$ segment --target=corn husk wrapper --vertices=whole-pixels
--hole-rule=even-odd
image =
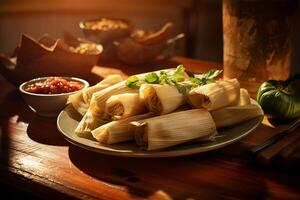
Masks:
[[[67,104],[71,104],[76,111],[81,115],[83,116],[87,111],[88,110],[89,104],[85,103],[85,101],[83,99],[82,92],[80,92],[69,96],[68,101],[67,99]]]
[[[88,88],[88,89],[83,91],[83,98],[86,103],[89,103],[94,93],[99,91],[112,85],[120,82],[124,80],[123,79],[120,74],[113,74],[108,76],[100,82],[97,84]]]
[[[138,115],[139,114],[146,113],[146,108],[144,102],[140,97],[141,96],[137,93],[126,93],[124,94],[114,95],[109,98],[106,102],[106,107],[105,105],[106,113],[109,115],[115,120],[126,118],[132,116]]]
[[[233,79],[229,80],[222,80],[195,88],[193,89],[187,94],[189,103],[196,108],[200,108],[203,107],[209,110],[215,110],[224,107],[238,104],[240,95],[240,85],[237,79]]]
[[[111,96],[120,94],[129,93],[138,93],[138,89],[134,89],[130,88],[125,85],[125,81],[122,81],[122,82],[112,85],[100,91],[93,94],[91,99],[90,104],[88,111],[82,119],[80,123],[82,127],[77,127],[77,134],[81,136],[80,131],[81,131],[86,135],[90,135],[91,137],[91,131],[100,126],[104,124],[103,122],[108,121],[112,118],[106,113],[105,112],[105,108],[106,102]],[[145,74],[139,74],[138,77],[141,78],[145,77]],[[166,69],[168,70],[163,70],[166,71],[171,71],[175,69]]]
[[[88,111],[85,114],[78,125],[75,132],[78,136],[91,137],[91,131],[100,126],[110,121],[110,116],[109,116],[104,112],[105,108],[105,104],[108,98],[112,95],[122,93],[130,93],[135,92],[136,94],[138,90],[129,88],[124,85],[124,82],[120,82],[93,94],[92,97]]]
[[[106,144],[113,144],[127,141],[134,140],[134,132],[135,128],[134,127],[130,125],[130,122],[147,118],[153,117],[155,115],[151,113],[147,113],[145,114],[139,115],[128,117],[128,118],[110,122],[99,127],[91,131],[94,138],[101,143]]]
[[[87,112],[90,102],[91,96],[92,98],[93,93],[97,92],[112,85],[122,81],[123,80],[121,76],[116,74],[115,75],[111,75],[107,77],[103,80],[97,84],[93,86],[87,88],[75,94],[69,96],[68,101],[68,103],[71,103],[75,110],[81,114],[82,115],[83,115]]]
[[[243,106],[241,105],[246,105],[251,104],[250,96],[248,92],[245,88],[241,88],[240,91],[240,97],[238,105]]]
[[[263,116],[264,115],[263,111],[260,106],[256,103],[252,104],[240,105],[235,106],[231,106],[212,111],[211,110],[211,114],[217,127],[218,128],[237,124],[248,120],[259,116]]]
[[[105,115],[104,113],[105,109],[106,102],[110,96],[127,93],[137,93],[138,91],[138,89],[136,89],[130,88],[125,85],[126,81],[122,81],[122,82],[116,84],[102,90],[93,94],[90,104],[90,106],[89,108],[93,114],[98,116],[101,117]],[[147,73],[143,73],[145,74],[140,74],[136,75],[138,78],[143,79]],[[173,69],[166,69],[162,71],[170,72],[175,70]]]
[[[240,96],[238,104],[236,105],[226,107],[212,111],[211,110],[211,114],[215,122],[217,128],[234,125],[248,120],[256,117],[264,115],[263,111],[260,106],[260,105],[255,102],[251,103],[251,100],[249,94],[247,90],[241,87],[240,92]]]
[[[216,134],[216,127],[210,113],[205,109],[193,109],[191,110],[183,111],[171,113],[172,114],[163,115],[130,123],[136,127],[135,132],[135,139],[138,145],[143,147],[148,150],[156,150],[165,148],[169,147],[189,141],[196,140],[202,138],[208,138],[213,139]]]
[[[138,89],[136,89],[130,88],[126,86],[124,81],[119,83],[118,83],[111,86],[93,94],[91,100],[89,110],[95,115],[101,118],[105,117],[105,108],[106,102],[111,96],[120,94],[129,93],[137,93],[138,91]]]
[[[149,84],[143,84],[140,88],[140,95],[149,111],[154,113],[158,115],[166,114],[171,112],[177,109],[177,108],[185,103],[185,96],[178,91],[176,87],[171,85]]]
[[[92,138],[91,131],[95,129],[100,126],[109,122],[108,120],[104,120],[100,118],[95,116],[88,110],[83,117],[77,126],[75,130],[75,134],[79,136],[80,137],[87,138],[91,139]]]

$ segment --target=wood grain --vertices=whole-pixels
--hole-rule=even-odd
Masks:
[[[149,159],[141,158],[125,158],[102,155],[79,148],[68,143],[60,134],[56,128],[56,119],[49,119],[36,116],[22,100],[17,90],[2,77],[0,77],[0,104],[1,108],[0,117],[1,130],[0,167],[0,181],[47,199],[65,199],[69,198],[86,199],[166,199],[170,198],[179,199],[193,198],[198,199],[271,199],[275,198],[300,199],[299,184],[299,176],[291,170],[284,170],[259,166],[245,155],[248,148],[264,140],[280,129],[273,126],[266,121],[252,134],[243,140],[220,150],[196,155],[172,158]],[[190,71],[201,71],[221,66],[212,63],[192,60],[184,58],[173,58],[171,63],[184,63]],[[150,71],[150,67],[138,68],[120,66],[118,72],[127,75],[142,71]],[[109,68],[98,67],[94,72],[99,73],[104,71],[109,74]],[[170,67],[167,63],[162,66]],[[110,67],[117,67],[112,64]]]

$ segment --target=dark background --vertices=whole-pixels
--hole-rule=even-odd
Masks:
[[[76,36],[84,37],[78,25],[81,20],[90,19],[101,17],[107,17],[126,18],[131,20],[136,27],[148,30],[155,30],[159,28],[169,21],[174,23],[174,34],[183,32],[186,33],[186,41],[179,52],[180,55],[207,60],[222,62],[222,13],[221,0],[187,0],[183,1],[177,0],[112,0],[108,1],[104,0],[45,0],[41,1],[35,0],[2,0],[0,4],[0,52],[11,53],[20,41],[20,33],[26,33],[35,38],[41,37],[44,33],[48,33],[54,37],[62,37],[64,32],[68,32]]]

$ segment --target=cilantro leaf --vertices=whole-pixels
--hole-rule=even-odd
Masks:
[[[127,87],[132,88],[138,88],[140,86],[140,82],[139,78],[135,75],[131,76],[127,79],[127,80],[125,84]]]
[[[203,83],[202,79],[193,77],[192,77],[189,79],[192,84],[198,85],[202,85]]]
[[[141,79],[134,75],[135,76],[130,76],[125,83],[127,87],[134,88],[139,88],[143,83],[158,84],[166,84],[175,86],[180,93],[185,94],[187,91],[199,86],[215,82],[214,78],[221,74],[223,70],[217,70],[213,69],[201,74],[194,75],[194,77],[189,77],[189,80],[186,80],[186,75],[184,66],[182,64],[177,66],[176,70],[172,72],[163,71],[157,72],[151,72],[145,75],[145,78]]]
[[[206,82],[206,84],[215,83],[217,81],[214,79],[208,79]]]
[[[182,65],[178,65],[173,75],[172,74],[172,79],[176,81],[177,82],[184,81],[185,77],[185,69],[183,65],[181,64]]]
[[[160,71],[160,76],[159,74],[160,78],[160,82],[171,85],[172,84],[170,76],[167,72],[163,71]]]
[[[147,83],[154,84],[158,84],[160,83],[160,79],[158,75],[156,73],[152,72],[153,73],[148,73],[145,77],[145,82]]]
[[[204,73],[200,74],[193,75],[195,76],[189,80],[194,84],[199,86],[215,82],[214,78],[215,78],[223,72],[223,70],[219,70],[213,69],[211,70],[210,70]]]
[[[187,90],[186,86],[180,83],[177,83],[176,81],[175,86],[177,89],[179,93],[184,94],[185,94]]]
[[[200,79],[204,78],[207,79],[211,79],[215,78],[223,72],[223,70],[219,70],[213,69],[211,70],[210,70],[206,72],[201,74],[195,75],[196,78],[200,78]]]

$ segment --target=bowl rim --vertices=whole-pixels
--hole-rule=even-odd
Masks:
[[[21,84],[20,83],[19,90],[20,92],[26,94],[34,96],[46,97],[50,97],[61,96],[70,95],[78,92],[89,87],[90,84],[86,80],[79,78],[75,77],[61,76],[46,76],[44,77],[40,77],[36,78],[26,81]],[[82,88],[79,90],[71,92],[55,94],[41,94],[29,92],[25,91],[24,88],[27,85],[40,80],[47,80],[45,79],[50,78],[52,77],[57,77],[65,79],[68,81],[73,80],[78,82],[82,84],[83,84],[83,88]]]
[[[79,28],[83,30],[97,32],[106,32],[114,30],[131,30],[133,27],[132,22],[130,20],[122,18],[106,17],[99,17],[101,18],[96,18],[85,20],[79,22]],[[128,25],[128,28],[116,29],[103,30],[97,29],[94,30],[86,27],[85,24],[85,22],[94,22],[102,20],[103,19],[108,19],[117,21],[118,20],[123,22]]]

